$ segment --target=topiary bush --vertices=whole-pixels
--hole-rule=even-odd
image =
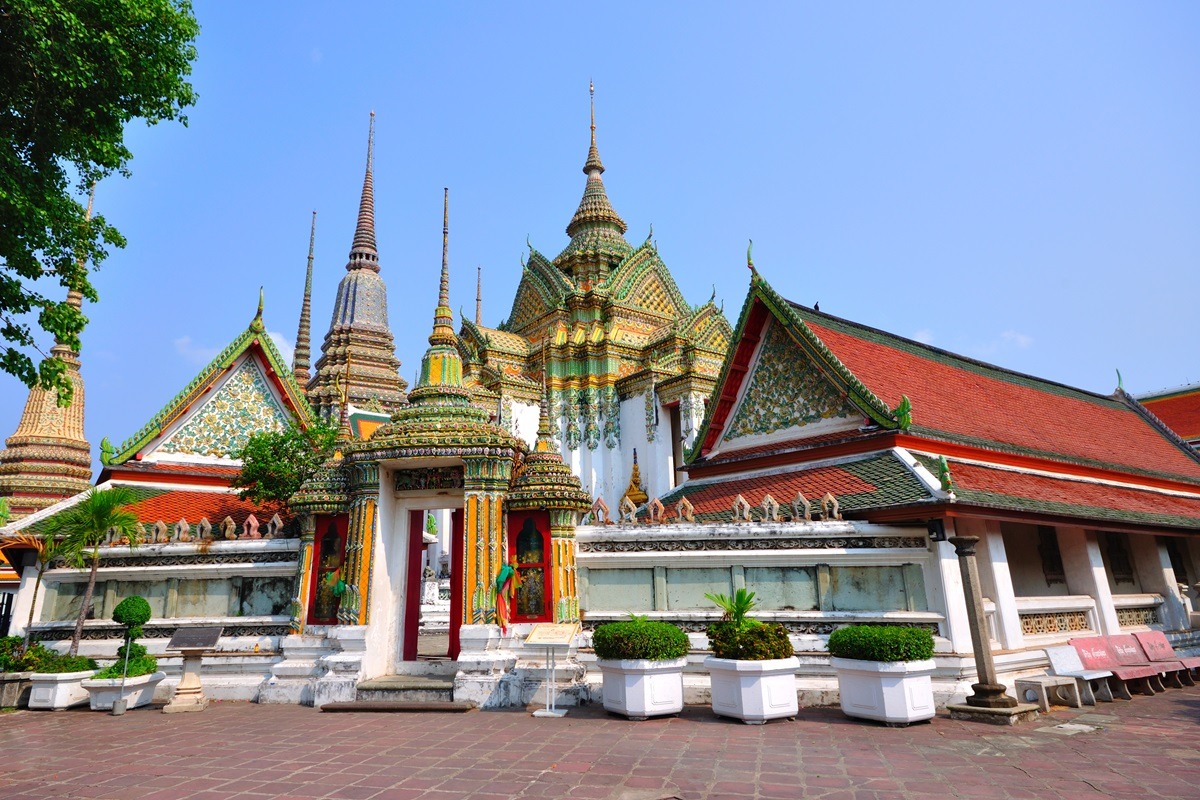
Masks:
[[[157,671],[157,660],[147,654],[147,648],[133,641],[143,635],[143,625],[152,617],[152,611],[148,603],[143,597],[134,595],[122,600],[114,609],[112,620],[126,627],[125,643],[117,650],[117,661],[99,673],[96,677],[107,679],[126,677],[135,677],[151,674]]]
[[[730,620],[724,620],[708,625],[707,633],[714,655],[719,658],[741,660],[767,660],[788,658],[794,655],[794,649],[788,637],[786,628],[777,623],[764,623],[754,620],[744,620],[740,625]]]
[[[932,633],[928,629],[894,626],[855,625],[837,629],[829,635],[828,648],[831,655],[840,658],[883,662],[922,661],[932,658],[934,645]]]
[[[593,634],[592,641],[597,658],[607,660],[649,660],[656,661],[677,659],[685,656],[690,648],[690,643],[686,633],[674,625],[664,622],[635,617],[631,620],[606,624],[598,627]]]

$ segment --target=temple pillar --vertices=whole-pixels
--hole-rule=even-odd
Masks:
[[[1097,633],[1103,635],[1113,635],[1121,632],[1103,558],[1095,532],[1076,527],[1057,527],[1057,534],[1069,593],[1076,595],[1087,595],[1095,600]]]
[[[492,593],[494,582],[505,560],[507,549],[504,527],[504,499],[512,467],[511,458],[464,458],[465,513],[463,553],[454,555],[459,559],[464,578],[463,585],[462,624],[491,624],[496,622],[496,611]]]
[[[1024,648],[1024,639],[1000,524],[994,520],[970,519],[958,519],[954,528],[959,536],[975,536],[979,538],[978,550],[982,593],[995,604],[995,636],[1003,650],[1018,650]]]
[[[1163,602],[1159,612],[1160,620],[1166,630],[1171,631],[1189,629],[1188,615],[1178,588],[1178,582],[1166,546],[1159,537],[1151,535],[1130,535],[1128,537],[1130,550],[1143,592],[1156,593],[1162,596]]]
[[[580,617],[575,546],[575,512],[567,509],[554,509],[550,511],[551,529],[551,554],[553,619],[554,623],[578,622]]]
[[[315,535],[315,517],[310,513],[303,513],[300,518],[300,543],[297,562],[296,582],[291,609],[292,618],[289,624],[290,632],[297,634],[303,633],[310,603],[310,589],[312,580],[313,558]]]
[[[353,464],[350,489],[351,499],[349,526],[343,579],[346,583],[346,590],[341,599],[338,614],[339,625],[366,625],[368,616],[372,554],[377,524],[377,504],[379,492],[379,471],[377,462]]]

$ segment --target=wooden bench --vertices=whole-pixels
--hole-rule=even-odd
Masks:
[[[1163,690],[1158,668],[1148,664],[1138,665],[1122,664],[1111,650],[1108,637],[1082,637],[1069,639],[1069,644],[1076,650],[1084,667],[1090,670],[1105,670],[1112,673],[1113,694],[1124,699],[1131,699],[1129,684],[1135,685],[1140,692],[1151,696]]]
[[[1181,676],[1188,673],[1187,669],[1179,660],[1169,660],[1151,661],[1134,635],[1130,634],[1120,634],[1107,637],[1112,651],[1118,662],[1124,666],[1149,666],[1157,670],[1160,676],[1166,674],[1168,684],[1173,688],[1180,688],[1184,685]],[[1160,677],[1160,685],[1155,688],[1162,692]]]
[[[1195,681],[1190,673],[1200,668],[1200,657],[1178,656],[1162,631],[1137,632],[1134,635],[1150,662],[1172,662],[1176,661],[1182,664],[1187,670],[1179,674],[1184,683],[1188,685],[1195,685]]]
[[[1114,676],[1107,670],[1089,670],[1085,668],[1076,649],[1068,644],[1044,648],[1050,663],[1050,671],[1055,675],[1073,678],[1076,682],[1081,700],[1085,705],[1096,705],[1097,701],[1112,702],[1114,698],[1108,679]]]

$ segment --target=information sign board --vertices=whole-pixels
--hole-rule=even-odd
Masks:
[[[216,647],[223,630],[221,626],[198,626],[194,627],[182,627],[177,630],[168,643],[167,650],[188,650],[211,649]]]
[[[549,623],[539,623],[534,625],[533,629],[525,641],[525,645],[529,647],[553,648],[569,647],[579,631],[578,623],[553,624]]]

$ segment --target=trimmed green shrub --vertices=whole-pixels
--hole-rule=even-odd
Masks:
[[[664,622],[638,618],[627,621],[610,623],[598,627],[593,634],[593,645],[597,658],[607,660],[672,660],[685,656],[691,646],[686,633],[674,625]]]
[[[131,640],[139,638],[143,635],[142,626],[152,617],[152,611],[148,602],[143,597],[134,595],[124,599],[114,609],[112,619],[116,622],[127,627],[127,638]]]
[[[714,655],[719,658],[742,660],[765,660],[789,658],[794,655],[794,649],[783,626],[776,623],[764,623],[753,620],[743,620],[740,625],[730,620],[722,620],[708,626],[707,633]]]
[[[42,673],[64,673],[94,671],[98,669],[98,664],[94,659],[84,656],[73,656],[62,654],[47,650],[50,655],[39,664],[35,671]]]
[[[928,629],[894,626],[855,625],[837,629],[829,637],[828,648],[831,655],[840,658],[884,662],[920,661],[932,658],[934,645],[932,633]]]
[[[41,671],[41,665],[51,659],[57,657],[56,653],[47,649],[38,642],[33,642],[26,648],[23,637],[17,636],[0,637],[0,672],[18,672]]]
[[[157,672],[157,662],[155,658],[147,655],[147,648],[133,642],[143,634],[142,626],[152,617],[152,611],[148,602],[142,597],[134,595],[122,600],[114,610],[112,618],[115,622],[126,626],[126,642],[118,649],[116,663],[102,671],[97,678],[107,678],[136,677]]]

